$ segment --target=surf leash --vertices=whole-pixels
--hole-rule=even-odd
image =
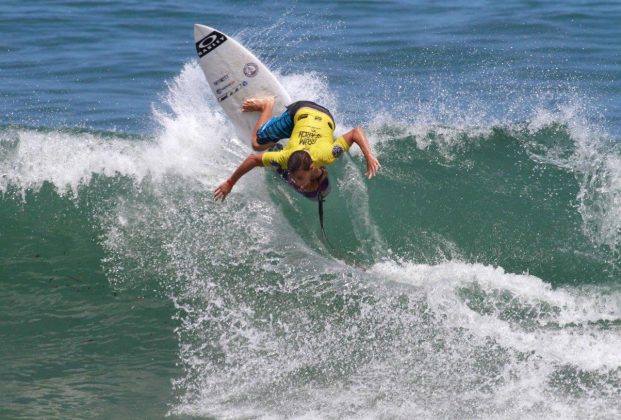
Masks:
[[[325,231],[324,224],[324,217],[323,204],[325,200],[324,196],[321,194],[319,194],[318,204],[319,218],[322,235],[325,242],[333,249],[335,249],[334,247],[328,239],[328,238]]]

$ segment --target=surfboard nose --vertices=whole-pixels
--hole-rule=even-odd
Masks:
[[[213,32],[214,29],[204,25],[200,24],[194,24],[194,37],[196,42],[208,35],[209,33]]]

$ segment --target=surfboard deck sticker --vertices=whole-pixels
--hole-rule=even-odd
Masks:
[[[217,101],[233,123],[242,140],[250,142],[252,132],[259,116],[258,112],[242,113],[241,106],[243,100],[250,97],[275,96],[275,103],[272,116],[278,115],[282,113],[291,100],[288,94],[276,78],[258,58],[236,41],[225,34],[213,28],[204,25],[194,24],[194,38],[200,66]]]

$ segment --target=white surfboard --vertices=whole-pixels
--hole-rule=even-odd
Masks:
[[[258,112],[241,112],[241,105],[244,99],[252,97],[275,96],[275,104],[272,117],[282,113],[291,100],[288,94],[274,76],[261,61],[239,43],[225,34],[208,26],[194,24],[194,36],[200,65],[205,75],[209,85],[217,100],[233,123],[243,140],[250,142],[252,132],[259,116]]]

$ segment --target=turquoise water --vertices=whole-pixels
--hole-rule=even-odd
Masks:
[[[0,283],[0,417],[9,418],[436,418],[618,418],[621,413],[621,133],[621,7],[615,2],[450,2],[440,5],[429,2],[215,2],[194,6],[172,1],[134,2],[3,2],[0,49]],[[326,204],[326,231],[336,251],[322,241],[315,205],[296,196],[272,173],[259,171],[244,178],[224,204],[213,202],[212,191],[249,152],[247,139],[239,139],[214,100],[196,60],[192,32],[194,22],[220,28],[250,48],[275,71],[292,98],[316,100],[333,110],[340,133],[356,125],[366,129],[383,169],[371,182],[364,179],[362,156],[356,150],[329,169],[335,187]]]

